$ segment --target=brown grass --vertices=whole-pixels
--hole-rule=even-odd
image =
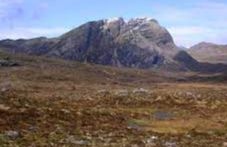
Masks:
[[[191,79],[192,74],[194,76],[198,73],[174,73],[162,74],[157,71],[149,71],[133,69],[120,69],[94,65],[90,65],[35,57],[15,56],[6,55],[21,62],[22,66],[6,68],[0,68],[0,104],[4,106],[0,110],[0,145],[5,146],[95,146],[130,146],[134,145],[143,146],[148,145],[147,140],[153,136],[159,137],[153,142],[158,146],[164,146],[165,142],[174,142],[180,146],[219,146],[226,140],[227,112],[227,84],[207,81],[203,82],[189,81],[191,82],[178,82],[179,78]],[[153,118],[153,114],[158,111],[167,112],[174,114],[173,118],[165,120],[158,120]],[[10,130],[21,132],[20,136],[14,140],[6,137],[4,132]],[[148,92],[136,93],[132,91],[138,88],[143,88]],[[4,107],[9,109],[5,110]]]

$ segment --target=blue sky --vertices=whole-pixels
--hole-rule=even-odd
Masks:
[[[88,21],[121,16],[126,19],[137,17],[143,17],[145,16],[154,18],[159,21],[159,23],[170,31],[177,45],[189,47],[199,42],[204,41],[222,44],[227,44],[227,0],[189,0],[185,1],[181,0],[0,0],[0,39],[10,38],[14,39],[23,38],[29,38],[41,36],[54,37],[59,35]]]

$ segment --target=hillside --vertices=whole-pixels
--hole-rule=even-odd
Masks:
[[[68,147],[75,146],[131,146],[135,145],[140,146],[203,146],[209,144],[212,146],[221,146],[225,140],[226,128],[226,123],[225,116],[227,115],[226,102],[227,88],[225,84],[227,80],[226,74],[205,74],[190,72],[169,72],[124,68],[117,68],[106,66],[87,64],[56,59],[50,59],[41,57],[22,55],[14,55],[0,52],[0,59],[4,59],[18,63],[18,66],[0,66],[0,144],[5,147],[12,146],[64,146]]]
[[[171,34],[154,19],[146,18],[137,18],[126,21],[122,18],[114,18],[88,22],[68,32],[57,38],[50,39],[42,37],[26,40],[22,39],[16,40],[6,40],[0,41],[0,47],[9,52],[14,53],[25,53],[25,54],[42,56],[59,58],[67,60],[71,60],[86,63],[91,63],[105,65],[110,65],[116,67],[124,67],[148,69],[156,69],[181,70],[189,70],[187,66],[185,66],[186,62],[183,64],[176,59],[175,56],[179,56],[179,49],[174,43]],[[196,63],[192,57],[190,63]]]
[[[188,51],[189,54],[196,59],[201,62],[214,63],[220,63],[227,64],[227,45],[219,45],[210,43],[202,42],[190,48]]]

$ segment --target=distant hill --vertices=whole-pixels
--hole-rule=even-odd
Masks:
[[[227,64],[227,45],[220,45],[209,43],[203,42],[191,47],[188,51],[188,53],[196,59],[201,62],[214,63],[222,63]]]

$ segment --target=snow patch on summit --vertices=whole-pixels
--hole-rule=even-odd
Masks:
[[[107,23],[111,23],[119,21],[124,20],[123,18],[119,17],[112,17],[114,18],[110,18],[106,20]]]
[[[153,22],[158,23],[154,18],[150,17],[138,17],[130,19],[128,19],[128,20],[121,17],[114,17],[112,18],[107,19],[106,18],[105,23],[109,24],[117,22],[123,22],[127,24],[138,22],[136,23],[142,23]]]
[[[138,23],[142,23],[153,22],[158,24],[157,20],[153,19],[155,18],[147,17],[139,17],[131,19],[127,22],[129,23],[133,23],[137,22]]]
[[[155,20],[153,18],[149,17],[137,17],[136,19],[147,21],[150,21]]]

